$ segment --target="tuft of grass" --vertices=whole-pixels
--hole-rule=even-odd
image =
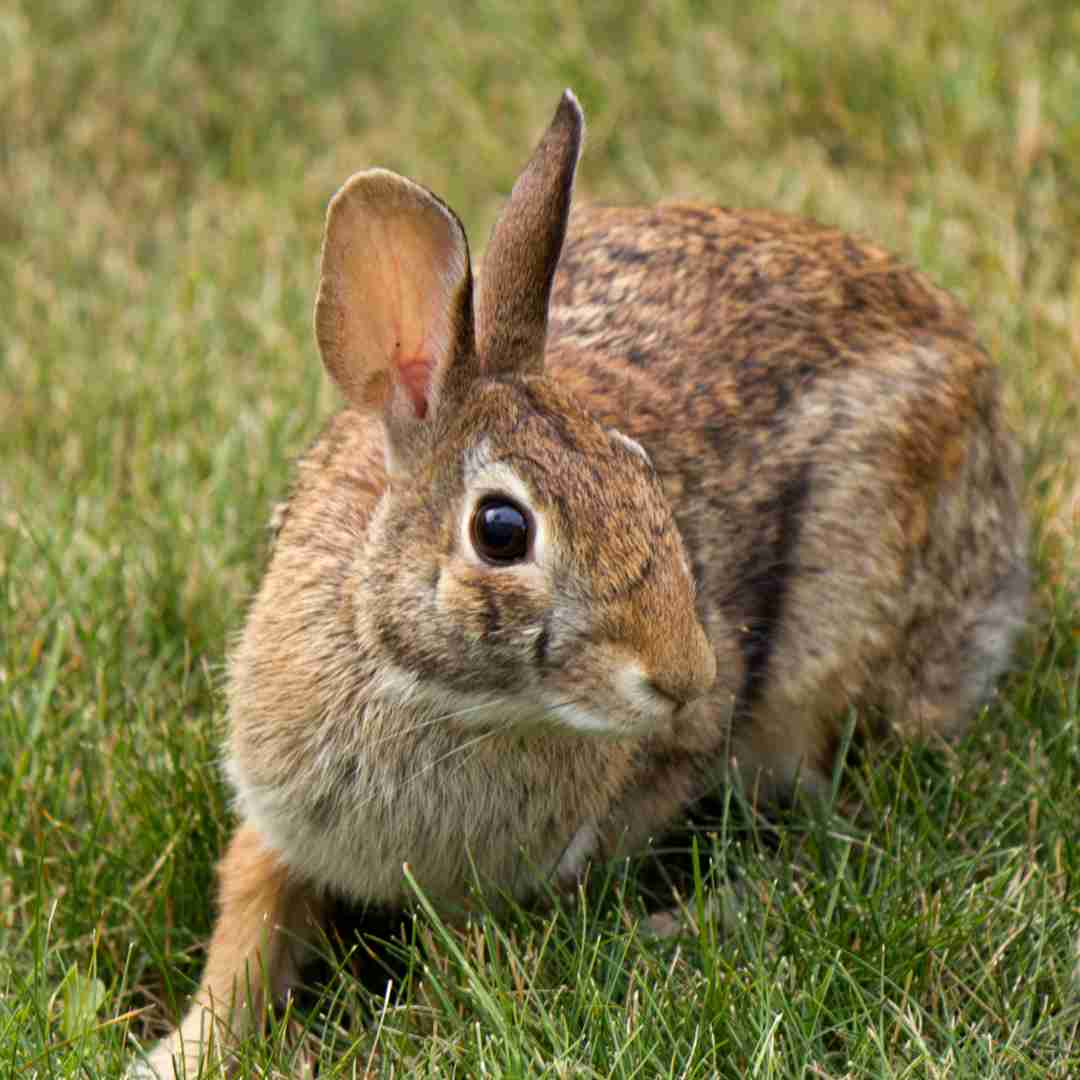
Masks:
[[[477,247],[563,85],[575,87],[590,121],[579,196],[621,202],[684,198],[792,210],[875,236],[964,297],[1002,371],[1026,457],[1030,511],[1036,524],[1037,610],[1011,679],[966,739],[948,753],[911,748],[870,755],[840,785],[843,812],[760,837],[730,801],[716,820],[686,835],[678,885],[685,934],[648,933],[653,860],[599,869],[577,902],[449,927],[423,904],[380,947],[348,938],[305,1003],[292,1005],[241,1052],[246,1075],[377,1076],[1071,1077],[1080,1073],[1076,818],[1080,810],[1080,116],[1080,11],[1071,0],[991,0],[981,5],[764,0],[754,5],[677,0],[620,9],[585,3],[308,5],[292,0],[258,7],[61,0],[0,11],[0,675],[0,1076],[115,1077],[138,1039],[160,1034],[198,978],[213,913],[213,866],[233,823],[219,769],[221,663],[260,572],[263,526],[296,455],[333,405],[311,345],[310,314],[321,223],[329,194],[355,169],[381,163],[427,183],[461,212]],[[378,961],[396,972],[389,991],[355,977]]]

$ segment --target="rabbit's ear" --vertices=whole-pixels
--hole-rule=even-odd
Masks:
[[[575,97],[568,89],[563,95],[550,126],[535,149],[494,226],[486,252],[477,291],[477,329],[478,351],[485,374],[541,371],[552,282],[564,240],[574,178],[583,135],[583,115]]]
[[[414,433],[432,419],[450,383],[469,378],[476,366],[472,317],[472,282],[467,241],[460,222],[449,208],[423,187],[386,170],[372,170],[352,176],[330,202],[322,254],[321,277],[315,311],[315,332],[325,367],[349,403],[360,410],[381,413],[388,436],[388,465],[407,455]]]

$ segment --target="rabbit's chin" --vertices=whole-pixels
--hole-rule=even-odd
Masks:
[[[610,708],[591,707],[588,702],[568,701],[553,693],[543,709],[544,721],[549,728],[553,727],[569,733],[606,739],[633,739],[653,735],[669,728],[670,710],[652,712],[635,707],[632,703],[617,703]]]

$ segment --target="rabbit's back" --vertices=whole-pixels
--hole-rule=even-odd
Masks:
[[[902,729],[946,732],[958,728],[1004,665],[1026,602],[1025,532],[1019,504],[1016,453],[1001,414],[997,375],[960,303],[894,256],[841,232],[776,214],[671,206],[638,210],[586,208],[573,215],[549,314],[548,368],[584,396],[597,417],[643,443],[660,474],[694,565],[701,615],[721,662],[714,704],[732,717],[734,756],[785,783],[796,768],[829,777],[846,707],[861,705],[863,718],[889,713]]]

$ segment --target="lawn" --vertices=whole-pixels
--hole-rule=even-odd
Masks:
[[[1073,0],[991,0],[978,4],[670,1],[631,6],[562,2],[232,4],[14,0],[0,9],[0,1077],[116,1077],[134,1045],[164,1031],[198,978],[213,914],[213,866],[233,826],[219,763],[222,663],[259,575],[271,506],[287,489],[289,466],[336,404],[318,363],[310,323],[325,202],[351,171],[378,163],[418,179],[458,209],[477,248],[564,85],[576,89],[590,125],[577,197],[616,203],[681,198],[795,211],[875,237],[963,297],[1004,373],[1009,407],[1024,448],[1037,586],[1031,624],[1000,694],[956,747],[895,749],[857,761],[838,785],[836,813],[765,834],[729,794],[668,862],[598,867],[579,900],[449,929],[422,906],[381,945],[348,936],[306,998],[274,1019],[269,1038],[243,1047],[243,1074],[279,1076],[826,1077],[1072,1077],[1080,1075],[1080,10]],[[671,874],[685,906],[681,936],[648,935],[639,916]],[[391,990],[353,974],[379,961],[395,972]]]

